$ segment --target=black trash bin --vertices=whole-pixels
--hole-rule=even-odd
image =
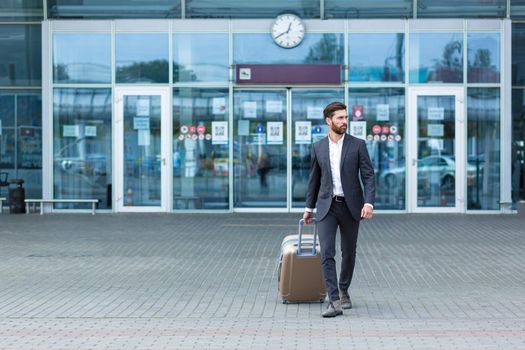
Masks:
[[[23,186],[24,181],[21,179],[13,179],[9,180],[9,185],[14,185],[14,187],[11,186],[9,189],[9,198],[8,198],[10,213],[14,214],[19,213],[25,213],[25,190]]]

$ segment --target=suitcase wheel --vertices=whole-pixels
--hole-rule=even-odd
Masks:
[[[284,304],[288,304],[288,301],[283,299],[282,302]]]

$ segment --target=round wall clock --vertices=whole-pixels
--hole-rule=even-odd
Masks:
[[[297,46],[301,43],[304,38],[305,32],[305,28],[304,24],[301,19],[297,16],[293,14],[282,14],[277,17],[272,25],[271,30],[272,37],[276,44],[284,48],[292,48]]]

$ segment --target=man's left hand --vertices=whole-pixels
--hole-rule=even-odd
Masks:
[[[371,219],[373,216],[373,208],[367,205],[364,205],[361,212],[361,218],[366,219]]]

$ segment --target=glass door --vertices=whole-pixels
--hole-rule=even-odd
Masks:
[[[234,158],[233,168],[234,174],[234,208],[269,208],[284,209],[288,208],[287,199],[287,143],[287,118],[288,102],[286,89],[274,90],[257,90],[235,90],[234,95],[234,142],[233,146]]]
[[[169,89],[160,87],[126,87],[116,89],[115,148],[115,166],[116,184],[115,193],[116,197],[115,204],[116,212],[144,212],[167,211],[169,194],[168,177],[167,171],[171,161],[169,155]]]
[[[329,132],[329,128],[324,119],[323,112],[325,106],[334,101],[344,101],[344,90],[340,89],[326,90],[296,89],[291,90],[292,107],[291,114],[292,126],[291,141],[292,139],[291,152],[292,155],[291,160],[292,167],[291,172],[291,207],[300,211],[304,211],[305,205],[306,195],[311,163],[310,157],[312,144],[326,136]]]
[[[410,202],[410,210],[414,212],[464,212],[465,184],[465,137],[464,114],[464,91],[462,87],[416,87],[410,89],[409,102],[409,131],[408,180],[407,185]]]
[[[304,211],[307,184],[310,170],[310,158],[311,144],[328,135],[328,129],[323,116],[323,108],[332,101],[344,101],[344,89],[282,89],[236,90],[234,94],[234,196],[234,209],[241,210],[249,208],[270,208],[282,211]]]

